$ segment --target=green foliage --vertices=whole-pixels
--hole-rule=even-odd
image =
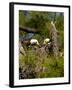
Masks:
[[[41,56],[41,58],[38,54],[37,56],[36,53],[30,50],[27,54],[27,56],[23,56],[20,61],[20,63],[23,67],[24,69],[24,67],[27,68],[27,66],[30,66],[30,70],[31,70],[36,74],[35,77],[36,78],[45,78],[48,77],[46,78],[50,77],[48,78],[53,77],[63,77],[64,75],[64,62],[63,57],[60,57],[56,58],[52,56],[47,56],[47,57],[44,55]]]
[[[37,29],[37,30],[41,31],[40,34],[44,36],[48,36],[46,35],[49,31],[48,30],[48,26],[47,28],[46,23],[50,22],[49,18],[48,17],[48,13],[46,12],[34,12],[30,11],[28,16],[25,16],[23,11],[20,11],[19,14],[20,19],[19,20],[19,25],[22,26],[33,28]]]
[[[56,27],[58,30],[59,31],[63,31],[64,29],[64,16],[58,16],[56,19]]]
[[[26,21],[26,17],[23,12],[24,11],[19,11],[19,26],[24,26]]]
[[[60,16],[56,17],[56,24],[55,24],[57,29],[59,33],[58,37],[59,43],[59,47],[63,49],[64,47],[64,16]]]

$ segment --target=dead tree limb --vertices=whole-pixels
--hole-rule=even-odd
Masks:
[[[58,56],[58,39],[57,30],[54,23],[53,24],[53,20],[51,23],[51,27],[50,34],[52,42],[52,48],[54,56]]]
[[[20,25],[19,30],[22,31],[29,33],[39,33],[40,31],[36,29],[32,28],[30,28],[21,26]]]

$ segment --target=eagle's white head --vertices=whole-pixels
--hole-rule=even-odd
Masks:
[[[30,42],[30,44],[34,44],[39,45],[39,44],[38,40],[34,39],[31,39]]]
[[[48,44],[50,41],[50,39],[48,38],[46,38],[43,43],[44,44]]]

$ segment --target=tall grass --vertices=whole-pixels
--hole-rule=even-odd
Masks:
[[[39,54],[32,50],[30,50],[28,51],[26,56],[20,55],[19,58],[19,63],[20,73],[19,71],[20,74],[19,75],[20,79],[24,79],[35,78],[46,78],[59,77],[63,77],[64,75],[64,60],[63,56],[61,57],[56,57],[48,55],[42,54],[41,56],[41,53]]]

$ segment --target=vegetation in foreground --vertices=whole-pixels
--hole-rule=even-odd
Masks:
[[[46,55],[39,55],[42,53],[38,54],[36,53],[30,50],[31,51],[26,52],[28,53],[26,56],[20,55],[20,59],[19,64],[20,62],[20,66],[19,70],[20,68],[20,73],[19,78],[22,79],[39,78],[44,78],[48,77],[46,78],[55,77],[63,77],[64,75],[64,61],[63,56],[61,57],[57,57]]]

